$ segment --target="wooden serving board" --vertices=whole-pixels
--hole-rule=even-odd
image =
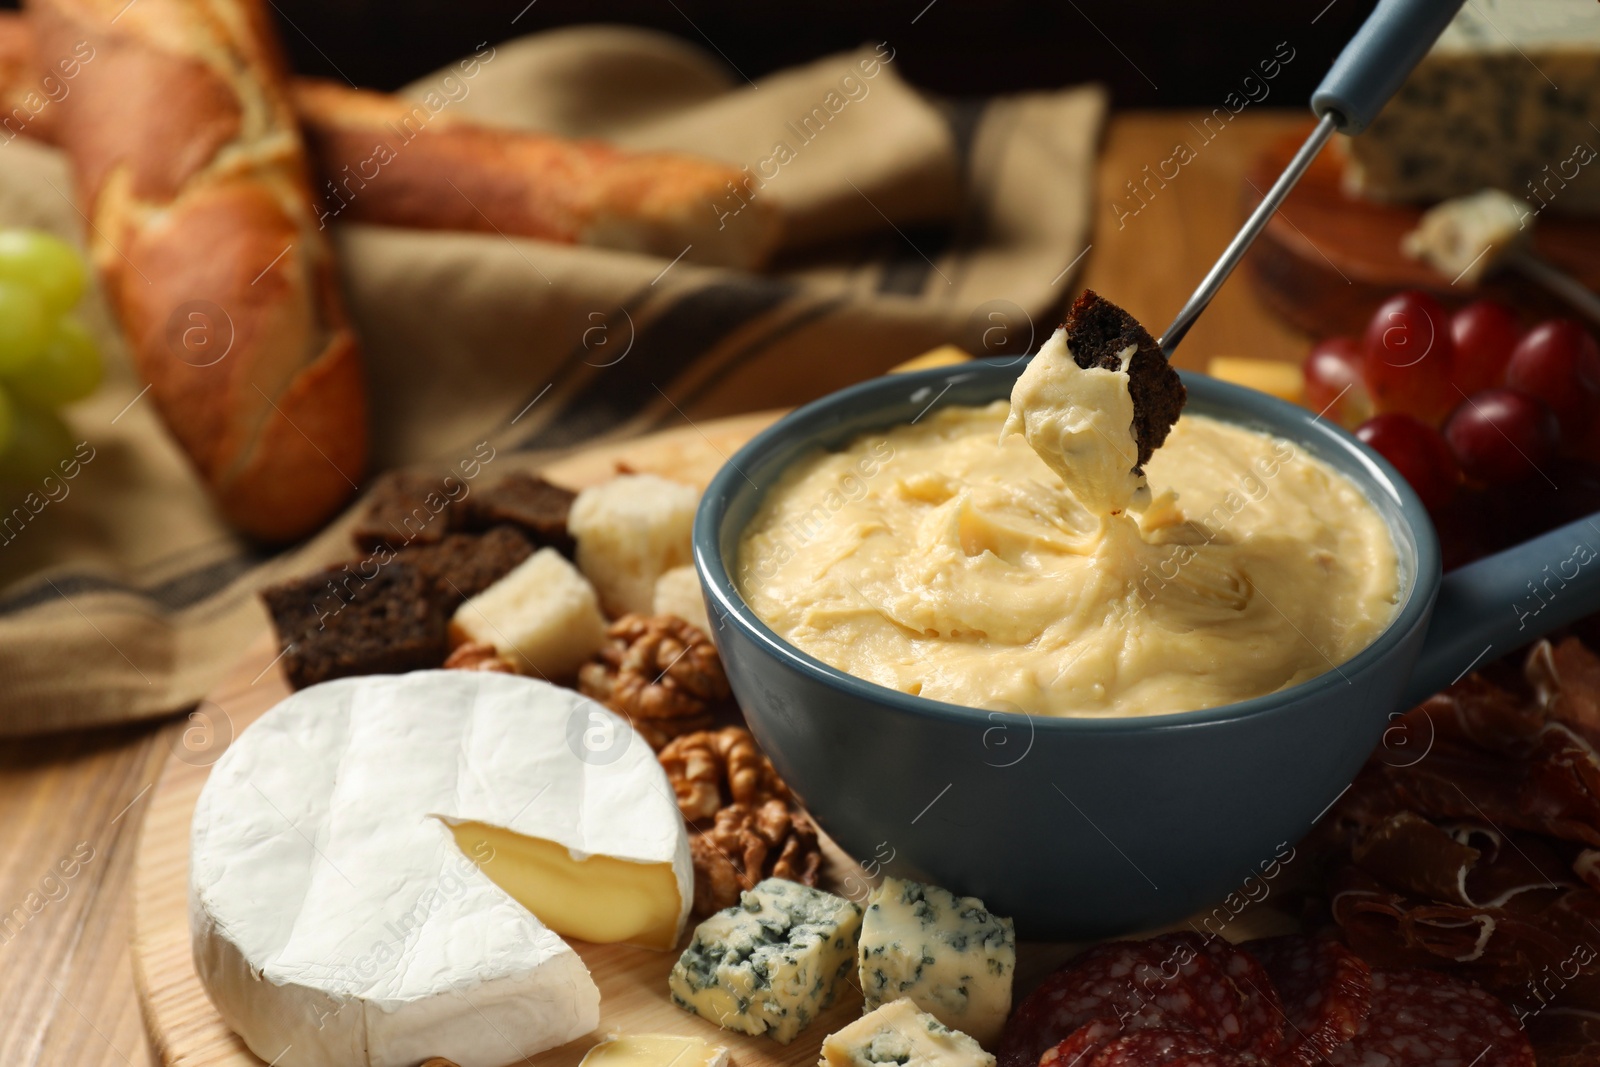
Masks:
[[[210,768],[235,736],[290,693],[270,633],[251,646],[225,682],[196,711],[152,791],[135,859],[132,958],[135,982],[152,1047],[160,1063],[174,1067],[258,1067],[262,1064],[220,1018],[201,984],[191,957],[187,909],[188,851],[191,817]],[[695,1034],[729,1048],[736,1067],[813,1067],[822,1038],[860,1015],[863,999],[853,980],[830,1009],[789,1046],[724,1030],[671,1005],[665,982],[678,953],[572,941],[600,988],[600,1026],[594,1034],[536,1056],[539,1067],[574,1067],[605,1032]],[[655,473],[703,486],[731,453],[778,416],[771,412],[716,421],[583,451],[544,469],[549,479],[575,489],[604,481],[622,470]],[[1019,989],[1027,989],[1076,951],[1076,945],[1034,943],[1020,946],[1016,980]],[[858,898],[870,878],[826,838],[824,885]],[[1242,914],[1226,930],[1235,939],[1287,932],[1293,926],[1280,914],[1263,910]]]
[[[1349,197],[1342,190],[1343,159],[1336,147],[1322,151],[1254,244],[1246,259],[1259,296],[1274,312],[1298,328],[1318,338],[1337,334],[1360,335],[1377,306],[1396,291],[1415,288],[1431,291],[1450,305],[1482,297],[1501,299],[1531,320],[1550,316],[1581,317],[1574,309],[1513,271],[1493,275],[1477,288],[1459,284],[1401,253],[1401,239],[1417,226],[1424,209],[1415,206],[1375,204]],[[1559,216],[1545,211],[1536,220],[1532,241],[1537,252],[1593,289],[1600,290],[1600,220]],[[1309,122],[1303,130],[1284,136],[1260,154],[1246,171],[1240,194],[1245,209],[1254,209],[1311,129]]]
[[[276,646],[269,633],[249,649],[225,683],[191,715],[190,725],[152,791],[135,862],[133,969],[146,1025],[159,1061],[173,1067],[260,1067],[261,1062],[223,1022],[202,988],[191,958],[187,912],[188,844],[192,813],[211,766],[238,733],[291,692],[275,660]],[[729,1046],[740,1065],[790,1067],[816,1063],[816,1046],[801,1039],[789,1046],[720,1030],[673,1007],[666,997],[666,977],[677,955],[621,946],[574,943],[601,989],[601,1031],[698,1033]],[[622,470],[647,472],[704,485],[730,454],[778,416],[771,411],[710,422],[582,451],[545,469],[551,481],[576,489],[604,481]],[[860,996],[852,989],[813,1028],[823,1034],[860,1012]],[[595,1041],[584,1039],[539,1056],[540,1065],[570,1067]],[[850,862],[834,849],[835,878]]]

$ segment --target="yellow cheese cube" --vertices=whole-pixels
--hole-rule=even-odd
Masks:
[[[973,357],[957,345],[947,345],[940,346],[895,366],[890,369],[889,373],[900,373],[961,364],[970,361]]]
[[[1292,362],[1242,357],[1220,356],[1210,360],[1207,372],[1211,377],[1257,390],[1293,403],[1300,403],[1303,396],[1303,375],[1300,367]]]

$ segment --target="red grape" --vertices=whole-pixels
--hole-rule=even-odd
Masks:
[[[1303,364],[1305,404],[1338,424],[1353,428],[1371,415],[1371,404],[1362,375],[1362,353],[1360,344],[1350,337],[1331,337],[1320,342],[1311,349]]]
[[[1356,431],[1356,436],[1375,450],[1396,468],[1417,493],[1430,512],[1437,512],[1450,503],[1460,479],[1460,470],[1446,442],[1434,428],[1410,416],[1397,413],[1385,413],[1367,420]]]
[[[1402,291],[1380,305],[1369,324],[1364,341],[1364,377],[1375,408],[1380,413],[1396,412],[1409,414],[1435,426],[1460,398],[1450,383],[1454,347],[1448,317],[1436,298],[1419,291]]]
[[[1545,476],[1542,472],[1554,456],[1559,435],[1559,425],[1552,411],[1538,398],[1512,388],[1492,388],[1470,396],[1453,412],[1445,426],[1444,435],[1466,475],[1491,484],[1506,484],[1525,479]]]
[[[1505,384],[1539,398],[1547,404],[1559,420],[1564,444],[1577,444],[1600,404],[1600,347],[1584,328],[1572,320],[1558,319],[1544,322],[1534,327],[1514,348],[1505,372]]]
[[[1465,396],[1500,385],[1508,362],[1522,335],[1515,313],[1504,304],[1490,300],[1478,300],[1454,313],[1449,321],[1453,345],[1452,382]]]

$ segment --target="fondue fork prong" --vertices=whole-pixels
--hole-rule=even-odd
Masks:
[[[1364,130],[1417,64],[1462,5],[1463,0],[1382,0],[1337,58],[1310,101],[1319,122],[1159,340],[1162,354],[1168,359],[1335,131],[1354,136]]]

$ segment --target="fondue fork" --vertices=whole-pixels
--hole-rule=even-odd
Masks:
[[[1369,125],[1462,6],[1463,0],[1381,0],[1335,61],[1310,100],[1319,122],[1254,210],[1158,342],[1163,355],[1169,357],[1334,132],[1357,135]]]

